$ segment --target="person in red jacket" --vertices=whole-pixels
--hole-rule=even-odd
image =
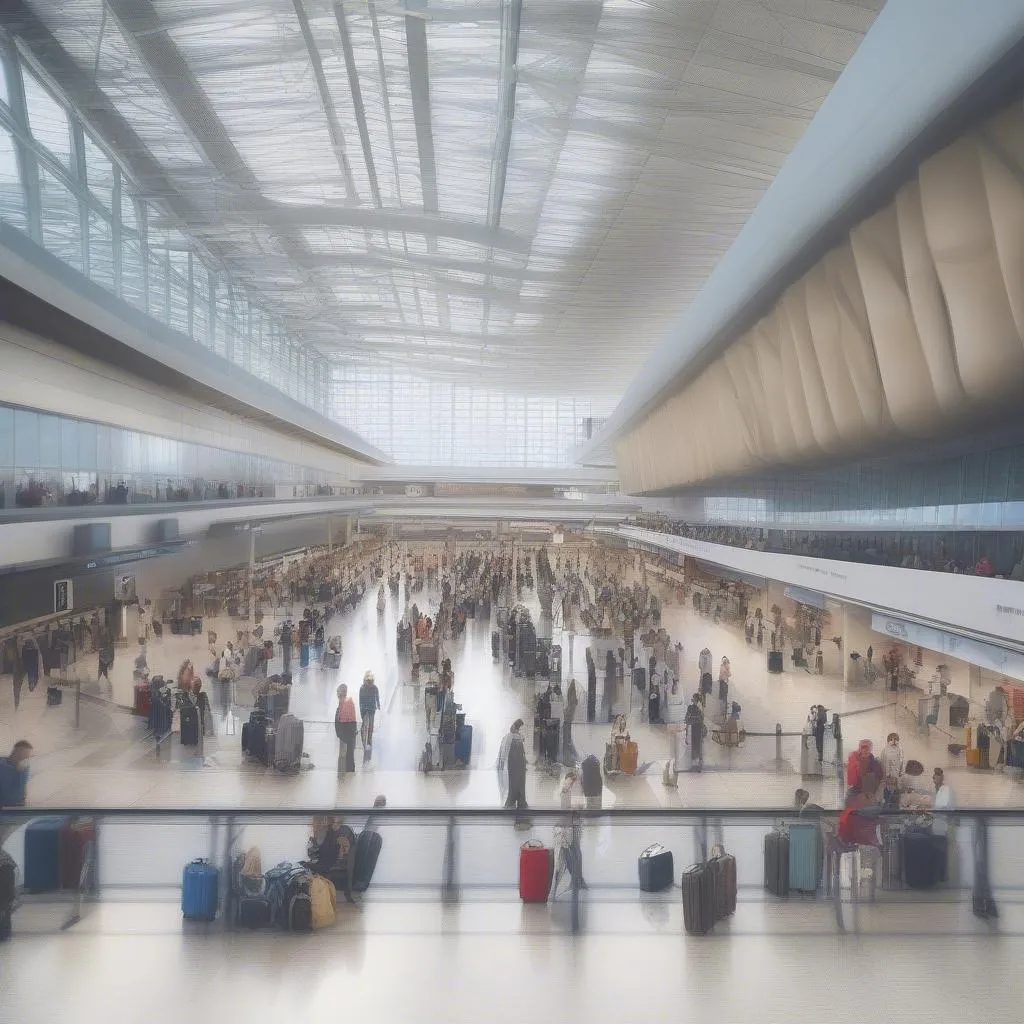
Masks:
[[[878,793],[880,776],[869,772],[863,775],[859,790],[849,796],[845,807],[839,817],[837,831],[839,838],[845,842],[862,846],[880,846],[877,829],[878,821],[877,813],[880,808]]]
[[[847,785],[850,792],[859,791],[865,776],[870,773],[878,778],[882,778],[882,769],[879,762],[872,753],[873,745],[869,739],[862,739],[855,750],[851,752],[847,761],[846,778]]]

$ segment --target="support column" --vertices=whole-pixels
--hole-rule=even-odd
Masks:
[[[332,522],[332,519],[328,516],[327,521],[327,545],[329,553],[333,551]]]
[[[847,604],[843,603],[842,607],[843,611],[842,618],[842,647],[841,651],[842,665],[842,677],[844,685],[844,689],[848,687],[849,681],[849,613]]]
[[[250,528],[249,533],[249,557],[248,590],[249,622],[250,628],[255,628],[256,623],[255,616],[255,585],[254,581],[255,567],[255,541],[256,535],[255,530]]]

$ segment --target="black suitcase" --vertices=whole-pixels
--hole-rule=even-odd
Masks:
[[[902,865],[904,881],[910,889],[930,889],[936,887],[944,878],[946,866],[946,837],[921,830],[908,830],[904,835],[902,841]]]
[[[673,853],[657,844],[644,850],[638,858],[638,872],[640,889],[645,892],[658,892],[671,887],[674,882]]]
[[[47,694],[46,701],[48,706],[56,706],[61,705],[63,693],[60,687],[52,685],[47,687]]]
[[[365,830],[358,835],[355,848],[352,881],[352,888],[354,892],[359,893],[365,892],[368,888],[382,847],[382,838],[377,832]]]
[[[197,746],[199,742],[199,729],[200,719],[198,706],[188,703],[182,706],[180,713],[180,741],[183,746]]]
[[[558,762],[559,756],[560,722],[556,719],[549,719],[544,722],[542,729],[541,756],[554,763]]]
[[[769,651],[767,658],[767,668],[769,673],[778,674],[783,672],[783,657],[781,651]]]
[[[707,863],[692,866],[683,872],[681,883],[684,914],[684,925],[687,932],[693,935],[705,935],[712,930],[717,914],[717,902],[715,894],[713,874]]]
[[[660,724],[661,720],[660,711],[660,696],[656,691],[649,694],[648,703],[649,724]]]
[[[765,887],[775,895],[785,898],[789,896],[789,834],[775,829],[765,837],[764,848],[765,874]]]

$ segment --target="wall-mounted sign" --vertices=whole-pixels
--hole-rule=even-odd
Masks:
[[[54,581],[54,613],[58,614],[73,611],[73,581],[68,579]]]
[[[965,661],[1016,679],[1024,679],[1024,656],[1016,652],[917,623],[879,614],[873,612],[871,621],[872,631],[886,635],[892,639]]]

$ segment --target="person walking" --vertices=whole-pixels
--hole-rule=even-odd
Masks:
[[[335,718],[335,728],[339,741],[338,775],[355,772],[354,747],[357,730],[357,721],[355,704],[348,694],[348,688],[346,684],[340,684],[337,690],[338,702]]]
[[[378,687],[376,686],[373,671],[367,671],[364,675],[363,681],[359,692],[359,708],[361,720],[360,733],[365,757],[369,757],[372,752],[375,718],[375,714],[381,707]]]
[[[563,715],[562,760],[567,767],[575,766],[577,758],[572,736],[572,728],[579,700],[578,688],[575,679],[571,679],[567,689]]]
[[[578,779],[578,774],[574,768],[566,771],[559,792],[559,803],[564,814],[559,818],[559,822],[554,831],[554,846],[557,856],[557,861],[551,887],[552,896],[557,894],[560,881],[564,872],[569,871],[570,879],[575,882],[579,889],[587,888],[582,873],[582,852],[576,835],[572,815],[572,792]]]
[[[589,646],[586,650],[587,684],[587,722],[593,725],[596,715],[596,691],[597,687],[596,664],[593,655],[592,650]]]
[[[504,775],[507,781],[507,794],[504,804],[505,808],[513,808],[517,810],[528,810],[525,792],[527,761],[521,729],[524,723],[522,719],[517,719],[512,724],[509,732],[503,740],[499,753],[498,766],[499,774]]]

